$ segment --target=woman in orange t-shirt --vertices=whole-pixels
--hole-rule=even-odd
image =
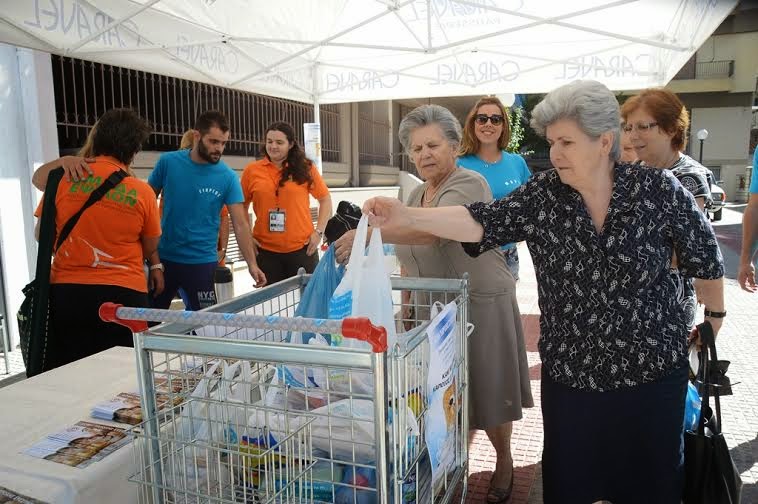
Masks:
[[[129,306],[148,307],[148,284],[143,270],[144,258],[150,261],[150,284],[158,294],[163,288],[162,265],[156,251],[161,232],[155,193],[146,182],[127,176],[101,199],[85,211],[55,254],[50,277],[50,314],[54,337],[48,350],[54,368],[115,346],[133,346],[131,330],[114,323],[100,321],[98,311],[101,304],[110,301]],[[93,133],[91,158],[85,176],[75,176],[71,163],[47,163],[55,168],[62,164],[67,176],[61,180],[55,197],[56,221],[56,235],[60,233],[64,225],[83,205],[91,193],[111,175],[119,170],[126,170],[150,132],[145,120],[130,109],[116,109],[105,112]],[[50,170],[44,165],[36,174],[40,180],[46,180]],[[40,206],[35,214],[40,217],[43,210]]]
[[[309,273],[313,272],[318,261],[317,249],[323,238],[323,231],[332,212],[331,196],[320,174],[311,161],[306,158],[303,150],[296,141],[292,126],[285,122],[275,122],[266,129],[262,159],[250,163],[244,170],[241,180],[246,209],[252,201],[256,218],[253,233],[258,255],[258,265],[265,274],[269,284],[277,282],[296,275],[298,268],[303,267]],[[310,195],[318,201],[318,219],[314,229],[310,210]]]

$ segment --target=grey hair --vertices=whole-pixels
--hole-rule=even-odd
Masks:
[[[433,124],[437,124],[440,128],[444,136],[455,152],[461,143],[462,133],[462,129],[459,121],[447,108],[437,105],[423,105],[414,109],[405,116],[399,124],[398,133],[399,140],[405,151],[408,152],[410,145],[410,137],[413,131],[419,128]]]
[[[544,138],[547,126],[561,119],[570,119],[575,121],[583,132],[590,137],[596,139],[603,133],[610,131],[615,135],[609,156],[611,160],[618,161],[621,155],[620,138],[620,114],[619,105],[615,95],[602,83],[591,80],[577,80],[550,91],[545,97],[532,111],[531,127]]]

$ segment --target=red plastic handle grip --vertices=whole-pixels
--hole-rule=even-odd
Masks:
[[[368,318],[364,317],[351,317],[343,319],[341,331],[344,337],[355,339],[368,342],[372,347],[372,351],[376,353],[386,352],[388,347],[387,342],[387,333],[385,328],[380,326],[374,326]]]
[[[106,302],[101,305],[99,309],[99,315],[102,321],[116,323],[131,329],[133,333],[144,332],[149,328],[147,321],[137,320],[128,320],[120,319],[117,315],[117,310],[124,305],[110,302]]]

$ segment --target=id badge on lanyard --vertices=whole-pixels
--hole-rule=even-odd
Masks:
[[[281,233],[285,232],[285,227],[286,215],[283,209],[276,208],[276,209],[269,210],[269,231],[272,232]]]

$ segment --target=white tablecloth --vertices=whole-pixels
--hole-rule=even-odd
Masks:
[[[137,499],[137,485],[128,481],[128,476],[133,473],[133,456],[131,443],[101,460],[81,469],[25,455],[20,453],[49,434],[61,430],[81,420],[110,423],[90,418],[90,410],[97,403],[109,400],[118,393],[138,390],[134,349],[117,347],[34,377],[0,389],[0,485],[14,491],[52,504],[85,503],[135,503]],[[111,423],[121,427],[129,427],[122,424]]]

